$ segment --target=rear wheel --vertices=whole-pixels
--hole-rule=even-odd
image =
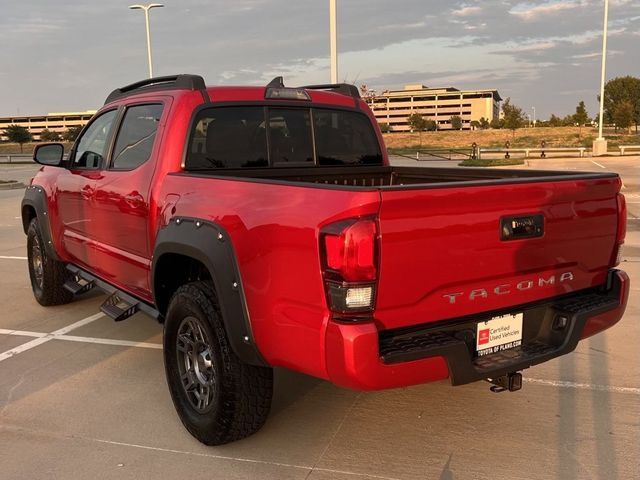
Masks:
[[[29,272],[33,292],[37,301],[44,306],[59,305],[69,303],[73,298],[73,294],[63,287],[68,275],[65,264],[49,257],[44,244],[37,218],[31,220],[27,233],[27,248]]]
[[[212,282],[193,282],[179,288],[172,297],[167,313],[164,328],[164,358],[167,381],[173,401],[181,421],[193,436],[206,445],[220,445],[247,437],[261,428],[265,422],[270,409],[273,386],[273,374],[271,368],[249,365],[240,361],[229,345]]]

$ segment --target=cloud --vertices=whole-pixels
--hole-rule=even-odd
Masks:
[[[555,3],[541,4],[543,5],[528,6],[531,4],[522,4],[518,5],[513,9],[509,11],[510,14],[523,20],[528,21],[532,21],[537,20],[541,17],[560,13],[568,10],[572,10],[580,7],[579,4],[572,2],[553,2]]]
[[[467,17],[477,15],[481,13],[482,12],[482,8],[477,6],[466,6],[459,9],[455,10],[451,13],[453,16],[460,17]]]

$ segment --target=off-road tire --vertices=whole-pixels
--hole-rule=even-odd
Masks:
[[[206,445],[219,445],[242,439],[256,432],[264,425],[270,410],[273,388],[273,369],[266,367],[254,366],[241,362],[232,349],[227,338],[215,292],[211,282],[198,281],[181,286],[171,298],[164,325],[163,349],[166,378],[174,405],[183,424],[192,435]],[[204,412],[199,410],[200,404],[194,405],[195,394],[191,381],[186,379],[188,375],[186,364],[193,365],[192,359],[201,357],[188,355],[185,350],[196,351],[196,347],[185,342],[184,338],[195,324],[199,325],[205,342],[198,341],[198,350],[205,350],[205,355],[210,361],[197,368],[210,373],[204,377],[214,378],[210,403]],[[177,348],[180,334],[181,349]],[[182,377],[189,386],[183,386]],[[199,383],[198,388],[208,388]]]
[[[72,301],[74,296],[71,292],[64,288],[64,284],[69,274],[64,263],[51,258],[47,253],[47,249],[44,243],[37,218],[33,218],[29,225],[27,233],[27,251],[29,275],[34,296],[39,303],[44,306],[60,305],[68,303]]]

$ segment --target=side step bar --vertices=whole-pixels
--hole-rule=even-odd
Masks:
[[[70,279],[64,284],[64,287],[75,294],[82,294],[96,287],[110,295],[104,302],[100,308],[103,313],[116,321],[122,321],[141,311],[157,320],[162,321],[162,316],[153,306],[120,290],[108,283],[74,265],[67,265],[67,270],[72,274]]]
[[[83,294],[89,291],[95,287],[95,283],[91,280],[86,280],[78,275],[74,275],[73,277],[67,280],[64,284],[64,288],[69,291],[75,295]]]
[[[126,319],[138,312],[139,308],[139,302],[131,304],[121,298],[120,299],[121,292],[115,292],[109,296],[101,306],[101,311],[116,321],[121,321]]]

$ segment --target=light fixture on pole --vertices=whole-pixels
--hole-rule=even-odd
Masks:
[[[338,76],[337,53],[337,11],[336,0],[330,0],[330,51],[331,79],[331,83],[335,84],[338,83]]]
[[[146,30],[147,46],[148,59],[149,77],[152,78],[153,76],[152,58],[151,47],[150,33],[149,14],[149,9],[163,7],[165,6],[162,4],[153,3],[146,5],[140,5],[138,4],[129,6],[130,9],[139,9],[144,11],[145,17]]]
[[[599,132],[598,137],[593,143],[593,156],[607,154],[607,142],[603,136],[603,127],[604,121],[603,117],[604,103],[604,91],[605,83],[606,61],[607,34],[608,26],[608,16],[609,0],[604,0],[604,14],[603,37],[602,56],[601,73],[600,96],[598,125],[599,127]]]

